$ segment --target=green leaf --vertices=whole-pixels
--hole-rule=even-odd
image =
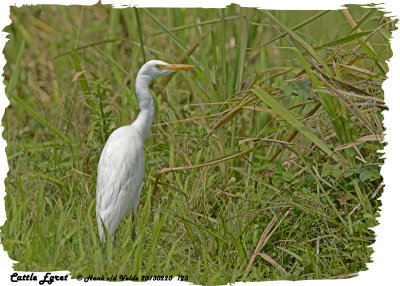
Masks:
[[[367,180],[374,181],[381,178],[381,174],[376,170],[365,170],[360,173],[360,180],[363,182]]]
[[[292,181],[293,177],[293,173],[292,173],[288,171],[284,171],[283,173],[282,171],[282,175],[283,181],[284,179],[287,183],[288,182]]]
[[[285,169],[280,161],[276,160],[278,161],[275,161],[276,168],[276,172],[281,173],[285,171]]]
[[[283,81],[281,78],[279,78],[273,82],[272,85],[273,88],[280,88]]]
[[[279,88],[284,92],[286,96],[291,97],[293,92],[293,88],[291,84],[292,83],[287,83],[283,81],[280,84]]]

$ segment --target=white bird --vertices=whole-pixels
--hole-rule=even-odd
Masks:
[[[121,221],[128,211],[133,210],[133,220],[136,212],[142,188],[142,183],[145,171],[145,165],[143,143],[149,135],[152,124],[154,113],[154,105],[152,97],[149,91],[149,85],[151,81],[157,77],[169,74],[177,70],[193,68],[195,66],[178,64],[169,64],[165,62],[157,60],[151,60],[144,64],[138,72],[135,84],[136,94],[139,100],[140,110],[138,117],[131,125],[120,127],[111,134],[104,147],[99,161],[97,173],[96,206],[96,212],[99,235],[101,242],[106,242],[106,236],[103,227],[106,229],[109,237],[113,236]],[[135,238],[135,230],[133,230],[132,237]]]

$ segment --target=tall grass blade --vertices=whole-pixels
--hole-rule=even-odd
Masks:
[[[143,63],[147,62],[146,59],[146,55],[145,55],[143,39],[142,34],[142,30],[141,23],[139,15],[139,12],[137,8],[135,6],[134,8],[135,16],[137,24],[137,28],[139,35],[140,45],[143,59]]]
[[[321,275],[317,264],[313,252],[312,254],[311,249],[309,245],[309,244],[306,243],[306,249],[311,263],[313,267],[315,273],[316,279],[321,279]]]
[[[24,54],[25,46],[25,44],[26,42],[24,37],[19,47],[15,63],[15,67],[13,70],[12,74],[11,74],[9,82],[7,86],[6,92],[9,96],[14,93],[14,90],[16,86],[19,79],[20,74],[20,70],[22,58]]]
[[[264,253],[258,253],[258,255],[270,263],[283,274],[286,276],[288,276],[288,274],[284,268],[279,264],[271,257],[268,255]]]
[[[144,251],[143,252],[144,246],[144,242],[146,231],[146,227],[149,220],[150,215],[151,211],[151,192],[148,192],[147,194],[145,203],[143,209],[142,208],[141,219],[140,228],[135,239],[136,246],[133,265],[133,273],[137,275],[139,278],[142,273],[143,269],[143,262],[142,264]]]
[[[117,34],[120,14],[120,10],[118,9],[115,9],[111,10],[109,23],[108,36],[110,38],[115,38]],[[108,58],[113,59],[114,47],[115,46],[113,42],[110,42],[106,44],[106,51],[105,53],[102,51],[105,56],[106,54]],[[111,65],[115,80],[119,83],[117,84],[121,85],[122,83],[122,78],[117,66],[115,64]]]
[[[370,9],[361,19],[353,28],[350,32],[349,34],[352,34],[360,28],[362,24],[364,24],[368,19],[374,15],[377,10],[375,9]]]
[[[287,27],[282,23],[275,18],[269,11],[263,10],[262,12],[266,15],[274,22],[277,24],[294,39],[297,43],[315,59],[324,69],[326,73],[330,76],[332,76],[332,73],[329,68],[324,61],[313,48],[300,37],[290,29]]]
[[[329,12],[329,10],[325,10],[318,13],[309,18],[295,26],[290,29],[293,31],[294,31],[310,23],[319,18],[325,14]],[[261,45],[259,48],[262,48],[266,46],[275,41],[284,37],[289,34],[286,32],[284,33],[282,33],[282,34],[275,37],[269,41]],[[259,25],[263,25],[265,24],[261,24],[252,22],[252,24]],[[265,26],[267,26],[266,24]]]
[[[251,257],[244,273],[244,277],[246,277],[250,271],[253,265],[254,261],[256,257],[267,243],[270,238],[277,228],[282,222],[285,217],[293,210],[291,209],[287,210],[285,214],[284,214],[279,222],[275,225],[278,216],[282,214],[285,209],[283,207],[278,213],[276,216],[274,216],[270,222],[264,230]]]
[[[195,32],[198,40],[199,46],[200,55],[203,68],[203,71],[205,75],[206,81],[207,84],[208,82],[208,87],[212,98],[216,98],[215,91],[213,85],[213,81],[210,74],[210,69],[207,62],[207,57],[206,50],[204,46],[202,39],[201,41],[200,29],[198,25],[195,28]],[[195,13],[196,17],[195,18],[199,19],[199,17]]]
[[[185,210],[182,204],[174,192],[172,192],[175,201],[182,216],[178,216],[182,221],[184,225],[186,232],[190,239],[194,247],[195,246],[196,246],[198,240],[192,229],[189,224],[190,222],[187,215]]]
[[[189,223],[206,232],[210,234],[216,238],[220,240],[226,244],[228,244],[228,241],[223,238],[223,237],[207,228],[195,222],[183,217],[177,216],[179,218],[183,221]]]
[[[197,26],[202,26],[219,23],[220,22],[222,22],[222,19],[221,19],[217,18],[219,19],[210,20],[201,22],[194,24],[185,25],[171,28],[169,30],[170,32],[174,32],[184,30],[186,30],[190,28],[194,28]],[[225,18],[225,21],[231,21],[240,18],[240,16],[230,16]],[[165,32],[156,32],[149,35],[150,36],[156,36],[161,34]],[[222,12],[225,9],[221,9]]]
[[[301,122],[294,116],[281,104],[277,101],[268,93],[261,88],[259,88],[253,91],[255,95],[256,95],[273,109],[285,120],[294,128],[307,138],[317,146],[329,156],[333,158],[336,161],[338,161],[338,158],[328,146],[320,139],[314,134]]]
[[[374,212],[368,200],[364,199],[367,198],[368,198],[363,192],[359,186],[357,181],[355,179],[353,182],[356,193],[359,199],[360,203],[364,209],[364,211],[374,217]]]
[[[185,45],[171,32],[152,14],[149,10],[145,8],[141,8],[161,29],[166,33],[179,48],[186,52],[187,49]]]
[[[352,34],[339,39],[326,43],[315,49],[318,49],[322,47],[327,47],[338,46],[343,45],[366,35],[367,35],[374,31],[373,30],[367,31]]]
[[[220,46],[221,54],[221,68],[222,76],[221,74],[222,79],[222,83],[225,88],[224,89],[224,101],[227,97],[227,89],[226,91],[228,79],[227,78],[227,69],[228,65],[226,59],[226,24],[225,9],[221,9],[221,32],[220,30],[221,38]]]
[[[372,46],[367,40],[367,38],[363,37],[362,38],[357,40],[362,48],[373,58],[377,61],[377,64],[381,71],[386,74],[387,72],[387,70],[382,64],[379,60],[379,59],[380,58],[376,59],[374,57],[376,54]],[[350,13],[347,9],[341,9],[342,13],[343,13],[347,20],[354,29],[357,25],[357,24],[352,17]],[[361,29],[359,28],[355,31],[361,32]],[[379,28],[380,27],[376,28],[379,29]]]
[[[22,108],[38,122],[44,127],[47,128],[53,133],[69,144],[73,142],[72,141],[70,137],[69,137],[54,125],[41,115],[35,110],[27,102],[16,95],[10,95],[10,99],[20,106]]]
[[[81,66],[80,60],[74,48],[71,50],[72,62],[74,67],[77,74],[79,74],[79,76],[78,78],[82,88],[85,94],[88,95],[91,93],[88,82],[87,81],[84,73],[82,72],[83,70]]]
[[[359,39],[357,39],[357,41],[362,48],[366,51],[371,58],[377,61],[379,61],[379,58],[377,54],[366,44],[361,40]]]
[[[161,219],[160,216],[160,211],[156,211],[154,215],[153,227],[152,232],[152,238],[150,247],[149,252],[149,259],[146,266],[145,271],[147,273],[149,273],[151,267],[154,267],[153,263],[156,252],[157,245],[159,244],[160,232],[161,234],[162,227],[164,223],[168,213],[166,210],[164,210]]]

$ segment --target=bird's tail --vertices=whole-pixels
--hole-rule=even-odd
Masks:
[[[97,222],[99,234],[100,239],[101,243],[105,243],[106,241],[106,228],[105,228],[103,220],[101,218],[99,213],[98,212],[96,216],[97,218]]]

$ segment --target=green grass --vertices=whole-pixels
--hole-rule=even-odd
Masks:
[[[43,271],[70,270],[73,277],[93,275],[187,275],[189,282],[212,285],[240,281],[323,279],[352,276],[368,268],[375,236],[370,228],[376,225],[379,213],[382,178],[380,174],[383,126],[382,111],[386,109],[382,87],[388,68],[386,62],[391,56],[389,40],[396,23],[375,8],[349,7],[349,11],[264,11],[231,5],[224,9],[113,9],[109,6],[28,6],[11,8],[12,24],[5,29],[10,35],[4,51],[7,62],[4,72],[7,95],[11,102],[2,121],[10,170],[6,182],[6,199],[7,220],[1,229],[1,240],[11,259],[18,261],[14,268],[20,271]],[[196,70],[183,72],[156,81],[152,87],[157,112],[149,140],[145,143],[146,171],[143,190],[135,221],[126,216],[112,241],[100,246],[95,216],[96,168],[101,151],[110,133],[117,128],[131,123],[138,114],[138,102],[134,92],[134,78],[143,61],[158,58],[173,63],[196,64]],[[135,224],[137,236],[134,242],[129,236]]]

